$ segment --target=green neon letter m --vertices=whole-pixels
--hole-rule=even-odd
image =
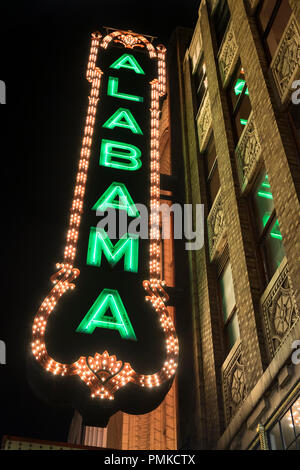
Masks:
[[[100,267],[102,258],[102,251],[108,261],[113,267],[119,262],[122,257],[124,257],[124,271],[138,273],[138,261],[139,241],[138,236],[126,233],[114,246],[103,228],[99,229],[91,226],[90,232],[87,257],[87,263],[88,265]]]
[[[92,334],[96,327],[117,330],[122,338],[137,341],[136,336],[133,328],[128,316],[125,308],[118,291],[104,288],[77,328],[76,332],[88,334]],[[106,315],[109,310],[112,315]]]
[[[141,153],[140,149],[133,145],[104,139],[103,138],[101,143],[100,158],[100,166],[104,166],[117,169],[131,171],[136,171],[140,169],[142,165],[141,158]]]

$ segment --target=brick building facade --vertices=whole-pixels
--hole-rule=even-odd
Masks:
[[[300,447],[300,366],[292,348],[300,338],[300,158],[300,105],[292,104],[293,83],[300,78],[300,5],[298,1],[244,0],[213,0],[200,2],[198,21],[189,46],[185,48],[189,32],[180,28],[174,33],[169,50],[171,150],[173,165],[179,169],[183,161],[184,177],[178,176],[185,189],[185,202],[205,205],[205,248],[189,253],[190,286],[184,293],[190,298],[191,308],[183,313],[192,326],[193,362],[193,381],[182,390],[179,369],[179,445],[194,449],[244,449],[264,447],[275,449]],[[189,395],[193,401],[188,411],[184,408]],[[182,137],[178,146],[179,133]]]

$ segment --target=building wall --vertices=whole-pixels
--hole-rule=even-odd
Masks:
[[[292,343],[300,338],[299,297],[300,210],[299,197],[300,169],[296,146],[287,116],[292,81],[300,77],[299,61],[295,68],[287,67],[295,50],[300,50],[300,42],[297,30],[300,24],[299,2],[290,1],[295,21],[294,41],[290,41],[288,25],[271,65],[267,61],[255,15],[259,1],[228,0],[231,19],[219,51],[212,16],[219,0],[208,2],[201,2],[198,21],[189,47],[184,57],[180,47],[183,40],[181,32],[177,31],[174,46],[177,52],[173,57],[172,71],[178,75],[178,81],[170,91],[170,102],[179,96],[181,121],[173,122],[173,135],[181,129],[181,151],[173,152],[172,159],[183,159],[185,178],[185,201],[194,204],[204,204],[207,226],[204,249],[189,254],[189,262],[191,307],[190,320],[193,326],[193,359],[196,378],[193,391],[197,405],[193,431],[185,431],[182,441],[188,441],[191,448],[248,448],[252,442],[258,442],[257,424],[266,424],[276,414],[288,396],[292,397],[300,378],[300,367],[291,363]],[[267,171],[286,256],[266,289],[263,281],[251,216],[249,199],[259,172],[264,166]],[[232,273],[240,335],[240,339],[227,357],[224,353],[224,341],[220,319],[220,307],[217,292],[217,271],[225,250],[228,250]],[[239,58],[244,69],[253,113],[237,145],[235,140],[228,97],[228,87]],[[205,154],[212,131],[214,136],[221,189],[211,209],[208,209],[207,186],[205,175]],[[287,309],[281,308],[283,296],[289,299],[293,314],[285,334],[279,338],[279,347],[274,351],[271,346],[270,331],[274,311],[280,310],[280,316],[288,315]],[[206,66],[207,88],[205,97],[197,110],[193,75],[202,54]],[[242,181],[237,158],[247,163],[247,178]],[[279,72],[283,76],[285,88],[277,85]],[[232,391],[237,385],[239,390],[238,396]],[[180,409],[179,420],[184,411]]]

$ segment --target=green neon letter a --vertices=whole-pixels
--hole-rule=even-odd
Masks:
[[[124,53],[121,57],[119,57],[111,66],[110,64],[110,68],[117,69],[124,68],[132,70],[136,73],[139,74],[145,74],[145,73],[133,55]]]
[[[140,128],[138,124],[132,114],[130,110],[125,108],[120,108],[101,126],[105,128],[114,129],[115,127],[119,127],[129,129],[135,134],[139,134],[142,135],[143,133]]]
[[[92,334],[97,327],[117,330],[123,339],[133,340],[137,340],[134,330],[128,316],[125,308],[118,291],[104,288],[77,328],[75,332],[90,334]],[[105,315],[109,309],[112,315]]]
[[[139,241],[138,236],[126,233],[114,246],[103,228],[99,229],[91,226],[89,240],[87,258],[87,265],[96,266],[100,267],[102,258],[102,251],[108,262],[114,267],[124,255],[124,270],[130,272],[138,272],[138,259]]]
[[[136,171],[140,169],[142,165],[141,158],[141,153],[140,149],[133,145],[104,139],[103,138],[101,143],[100,158],[100,166],[104,166],[117,169],[131,171]]]
[[[105,212],[108,208],[112,208],[120,210],[126,210],[129,217],[138,217],[139,213],[124,183],[113,182],[103,194],[92,208],[92,210],[103,212]]]

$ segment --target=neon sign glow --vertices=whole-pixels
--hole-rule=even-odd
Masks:
[[[63,262],[57,264],[57,272],[50,278],[54,286],[43,301],[34,319],[32,330],[31,348],[36,361],[50,374],[68,377],[77,376],[89,387],[91,397],[106,400],[114,400],[116,393],[130,382],[140,388],[156,388],[172,379],[176,371],[178,358],[178,342],[173,321],[167,309],[168,296],[164,288],[165,284],[161,278],[161,253],[158,212],[160,197],[159,123],[160,109],[159,100],[166,92],[165,46],[154,47],[145,37],[131,32],[115,31],[102,38],[101,33],[93,33],[86,76],[91,85],[88,108],[72,205]],[[153,314],[157,319],[164,337],[165,360],[162,367],[154,373],[144,374],[137,370],[129,363],[117,358],[113,350],[96,352],[93,356],[81,356],[71,363],[65,363],[55,360],[48,351],[46,345],[46,331],[49,320],[60,300],[67,292],[75,289],[75,281],[80,277],[80,271],[75,265],[80,225],[82,220],[95,122],[103,72],[96,64],[99,51],[104,50],[116,41],[126,49],[143,48],[157,67],[157,77],[150,82],[151,97],[149,138],[150,166],[149,172],[150,190],[150,223],[156,222],[156,226],[151,224],[149,254],[149,280],[144,280],[145,301],[152,305]],[[137,339],[130,317],[132,313],[126,309],[126,299],[121,297],[118,290],[103,287],[99,293],[98,297],[91,300],[91,306],[78,325],[76,331],[85,336],[92,336],[95,330],[102,328],[115,331],[128,343]],[[112,266],[119,263],[130,276],[138,272],[139,240],[128,232],[113,244],[104,230],[97,230],[91,225],[86,250],[86,264],[93,268],[101,280],[101,271],[104,260]],[[144,103],[144,97],[125,92],[117,77],[109,76],[107,83],[107,96],[112,98],[118,108],[105,121],[102,127],[113,132],[116,128],[131,135],[143,136],[143,132],[133,112],[125,106],[131,103]],[[99,165],[112,171],[136,172],[142,167],[143,157],[139,148],[133,144],[105,138],[101,140]],[[104,211],[110,208],[125,210],[131,218],[139,215],[130,191],[118,173],[118,182],[112,182],[88,210],[95,211]],[[144,76],[145,72],[137,59],[130,53],[121,54],[109,67],[115,73],[123,68],[134,74]],[[118,107],[117,99],[121,99],[125,107]],[[120,261],[124,257],[124,266]]]

